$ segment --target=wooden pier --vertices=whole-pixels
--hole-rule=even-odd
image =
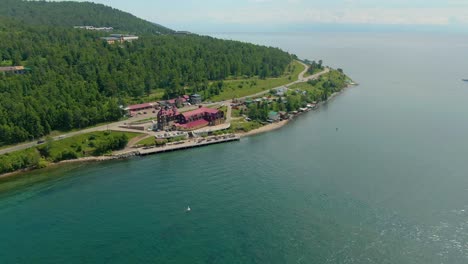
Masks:
[[[228,142],[239,141],[240,137],[237,135],[228,135],[226,136],[217,136],[209,137],[205,138],[193,139],[189,141],[171,143],[161,147],[143,148],[138,150],[140,156],[144,156],[149,155],[166,152],[170,152],[185,149],[201,147],[209,145],[225,143]]]

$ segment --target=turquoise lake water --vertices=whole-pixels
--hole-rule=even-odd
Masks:
[[[347,90],[317,111],[301,116],[280,130],[243,139],[239,142],[122,161],[76,165],[32,173],[21,177],[20,181],[46,176],[50,179],[0,194],[0,263],[422,263],[468,263],[468,84],[460,80],[468,77],[468,36],[443,34],[311,33],[307,35],[295,34],[216,34],[212,36],[281,47],[303,58],[323,60],[325,64],[341,68],[360,85]],[[191,213],[184,212],[187,206],[191,207]]]

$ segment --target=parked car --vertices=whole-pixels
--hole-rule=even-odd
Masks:
[[[37,143],[38,144],[46,143],[45,142],[45,140],[41,139],[42,140],[38,140]]]

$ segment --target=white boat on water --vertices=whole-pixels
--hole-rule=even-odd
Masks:
[[[186,212],[190,212],[191,210],[192,209],[188,206],[186,210]]]

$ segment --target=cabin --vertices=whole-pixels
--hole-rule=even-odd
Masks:
[[[281,117],[279,113],[274,111],[270,111],[268,114],[268,121],[271,122],[276,122],[280,121]]]
[[[284,111],[280,111],[279,113],[280,117],[281,120],[285,120],[289,119],[289,115],[288,113]]]

